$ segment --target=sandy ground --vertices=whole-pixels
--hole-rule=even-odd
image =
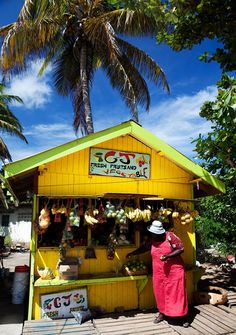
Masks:
[[[22,265],[29,265],[29,256],[30,256],[29,252],[22,253],[18,252],[13,252],[15,253],[11,253],[8,257],[4,258],[3,263],[4,261],[4,267],[9,269],[10,272],[14,272],[15,270],[15,266]]]
[[[22,328],[24,320],[27,314],[27,307],[26,303],[22,304],[12,304],[12,299],[11,290],[12,290],[14,274],[15,270],[15,266],[22,265],[29,265],[29,252],[24,253],[20,253],[11,253],[8,257],[4,258],[3,264],[5,269],[9,272],[4,279],[0,280],[0,335],[20,335],[22,332]]]

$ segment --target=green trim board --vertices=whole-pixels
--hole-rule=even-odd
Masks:
[[[38,154],[6,165],[4,169],[6,178],[12,177],[52,161],[98,144],[121,136],[129,135],[135,138],[156,151],[161,152],[170,160],[186,171],[190,172],[194,176],[201,178],[202,181],[212,186],[219,191],[225,193],[225,188],[224,183],[212,175],[200,166],[193,162],[191,160],[147,130],[135,122],[131,120],[115,126],[89,135],[61,145]]]
[[[147,275],[146,278],[138,280],[136,283],[136,286],[138,290],[138,294],[140,295],[144,289],[147,284],[149,279]]]
[[[31,320],[32,318],[33,301],[34,291],[34,272],[35,262],[36,238],[35,230],[33,226],[33,222],[34,222],[36,218],[38,201],[37,197],[34,193],[33,200],[33,208],[32,225],[31,236],[30,255],[30,271],[29,290],[29,295],[28,314],[28,320]]]
[[[68,280],[55,279],[49,280],[45,280],[40,278],[35,281],[34,286],[35,287],[40,287],[61,286],[85,286],[99,284],[107,284],[124,281],[133,281],[146,280],[147,276],[148,275],[141,275],[139,276],[122,276],[112,277],[96,278],[88,279]]]
[[[117,126],[103,130],[66,143],[53,148],[35,155],[29,157],[6,165],[4,171],[5,169],[5,178],[11,177],[29,170],[41,165],[74,153],[108,140],[124,135],[125,135],[131,131],[130,125],[126,125],[125,128],[122,124]]]

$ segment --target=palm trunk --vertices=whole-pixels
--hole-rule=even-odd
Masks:
[[[84,107],[85,121],[87,129],[86,130],[87,133],[90,134],[94,132],[93,122],[92,115],[90,100],[89,84],[88,79],[86,67],[87,55],[87,48],[85,44],[84,44],[81,49],[80,60],[80,74],[82,89],[83,101]]]

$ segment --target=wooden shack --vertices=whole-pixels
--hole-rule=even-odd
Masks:
[[[162,220],[166,225],[166,229],[173,229],[184,243],[185,249],[183,256],[186,266],[188,296],[190,301],[199,276],[195,264],[196,248],[194,226],[194,219],[197,214],[194,208],[194,200],[200,197],[224,192],[224,185],[212,175],[132,120],[78,139],[5,166],[5,175],[19,200],[23,200],[32,195],[33,201],[33,210],[31,252],[31,264],[28,319],[55,318],[67,317],[73,311],[83,308],[96,308],[102,311],[112,312],[118,309],[130,310],[156,307],[153,295],[150,255],[145,253],[136,260],[136,269],[127,270],[130,264],[127,264],[126,255],[141,245],[147,237],[147,227],[153,219]]]

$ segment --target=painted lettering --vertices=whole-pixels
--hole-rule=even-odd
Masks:
[[[54,297],[54,307],[56,308],[60,308],[61,307],[61,303],[60,302],[61,298],[60,297],[56,297],[55,299]]]
[[[70,304],[70,299],[72,294],[65,296],[63,296],[61,297],[67,301],[64,301],[63,303],[64,306],[69,306]]]
[[[124,160],[121,158],[120,161],[121,163],[126,164],[130,164],[130,157],[135,158],[135,154],[127,153],[122,153],[118,154],[121,156],[119,157],[125,157],[125,160]]]
[[[49,311],[52,307],[52,304],[50,304],[53,300],[53,298],[45,300],[44,304],[43,305],[44,310],[45,309],[49,309]]]
[[[114,157],[116,153],[115,151],[110,151],[106,153],[105,156],[105,161],[108,163],[113,163],[117,162],[117,158],[115,157]]]

